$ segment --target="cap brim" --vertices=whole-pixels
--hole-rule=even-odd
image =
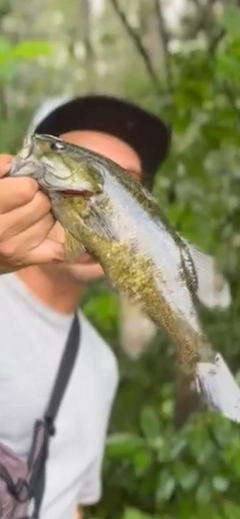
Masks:
[[[101,95],[89,95],[82,97],[77,97],[59,106],[46,116],[35,128],[34,133],[47,133],[56,136],[72,131],[81,130],[88,130],[105,132],[117,137],[128,143],[138,154],[141,160],[143,171],[144,183],[150,187],[152,187],[155,174],[158,168],[167,156],[171,141],[171,131],[161,119],[130,102],[112,97]]]

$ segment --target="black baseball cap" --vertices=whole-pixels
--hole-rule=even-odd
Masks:
[[[157,170],[166,158],[171,144],[171,129],[160,118],[133,103],[123,99],[105,95],[84,95],[86,96],[71,98],[62,102],[58,102],[56,106],[41,118],[34,127],[34,133],[45,133],[57,136],[71,131],[84,130],[100,131],[117,137],[129,144],[135,150],[139,156],[141,161],[143,174],[143,181],[150,189],[153,184],[155,175]]]

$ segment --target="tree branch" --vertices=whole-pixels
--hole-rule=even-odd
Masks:
[[[95,69],[95,57],[94,50],[92,42],[91,33],[91,6],[89,0],[80,0],[81,17],[83,21],[82,28],[81,33],[82,31],[82,39],[84,44],[85,50],[85,67],[87,75],[87,83],[89,87],[90,87],[92,91],[95,89],[96,82]]]
[[[159,33],[164,53],[164,61],[166,77],[168,87],[170,88],[172,84],[172,76],[170,64],[169,59],[169,36],[167,31],[165,22],[162,10],[162,7],[161,0],[154,0],[155,4],[155,8],[158,20],[159,29]]]
[[[209,53],[212,55],[214,55],[217,49],[219,44],[222,40],[224,37],[226,33],[225,29],[219,29],[218,33],[212,37],[209,43]]]
[[[225,82],[224,88],[224,92],[232,109],[239,120],[240,120],[240,110],[238,106],[234,95],[232,91],[227,82]]]
[[[190,28],[188,28],[187,35],[188,38],[193,38],[201,31],[205,31],[206,37],[209,38],[211,32],[213,21],[213,9],[215,4],[217,0],[210,0],[204,5],[198,0],[192,0],[196,10],[196,17]]]
[[[7,100],[6,93],[6,87],[3,85],[1,85],[0,88],[0,114],[1,118],[6,120],[6,122],[9,118],[9,113]]]
[[[138,33],[133,29],[129,23],[125,14],[121,9],[119,5],[117,0],[110,0],[113,7],[117,15],[121,21],[126,31],[130,37],[142,59],[144,63],[152,82],[157,93],[161,93],[160,83],[157,74],[154,69],[151,59],[144,46]]]

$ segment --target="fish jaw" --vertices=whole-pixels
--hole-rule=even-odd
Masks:
[[[34,154],[34,140],[33,136],[29,136],[24,140],[22,148],[16,156],[12,164],[11,169],[9,173],[9,176],[18,178],[27,176],[37,180],[41,180],[42,176],[43,176],[44,172],[43,166],[38,159]]]
[[[8,176],[16,178],[23,177],[30,177],[40,182],[44,174],[44,169],[41,163],[40,163],[32,156],[28,159],[23,159],[19,156],[16,156],[15,160],[13,161],[11,169]]]
[[[81,179],[81,180],[70,177],[68,173],[64,176],[64,168],[59,166],[58,172],[61,174],[58,176],[52,173],[52,163],[46,159],[39,161],[32,156],[27,159],[22,159],[18,156],[14,161],[9,176],[17,178],[27,176],[37,180],[41,188],[51,196],[52,193],[58,193],[63,195],[61,196],[69,196],[73,197],[79,196],[90,197],[96,194],[92,188],[92,184]]]
[[[46,135],[33,135],[24,140],[23,146],[13,162],[9,176],[14,177],[19,177],[28,176],[38,181],[41,188],[47,193],[56,192],[60,193],[64,196],[83,196],[90,197],[102,193],[103,189],[103,178],[101,172],[96,168],[90,167],[86,160],[82,158],[81,153],[72,157],[68,150],[68,144],[56,138]]]

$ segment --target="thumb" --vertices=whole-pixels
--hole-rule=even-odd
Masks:
[[[14,156],[9,155],[5,154],[0,154],[0,178],[4,177],[10,170],[11,168],[12,163],[14,159]]]

